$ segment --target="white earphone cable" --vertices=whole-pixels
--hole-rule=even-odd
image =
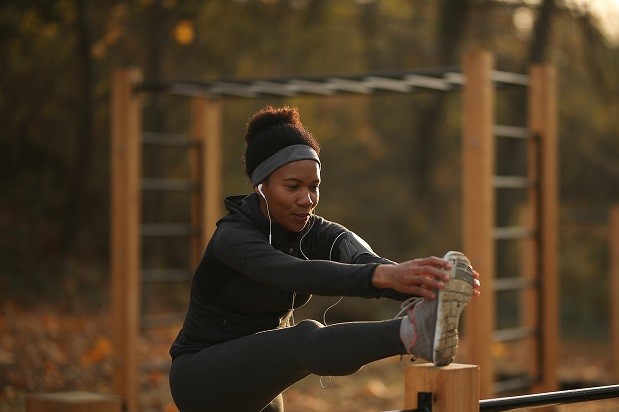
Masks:
[[[265,202],[268,217],[269,221],[269,244],[272,244],[272,224],[268,202],[266,198],[266,197],[262,191],[262,183],[257,186],[259,192],[263,198]]]

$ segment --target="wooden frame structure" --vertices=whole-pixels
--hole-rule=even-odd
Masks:
[[[133,85],[141,81],[141,73],[135,70],[113,72],[111,118],[112,116],[111,143],[111,233],[110,240],[111,298],[115,370],[113,376],[113,387],[116,394],[121,396],[129,411],[138,411],[138,368],[137,347],[139,330],[140,286],[140,218],[141,192],[139,187],[141,160],[140,142],[139,138],[141,123],[141,98],[133,92]]]
[[[609,286],[610,291],[609,295],[610,309],[611,314],[610,319],[611,328],[613,353],[614,353],[613,362],[614,375],[615,379],[619,379],[619,354],[615,349],[619,348],[619,204],[615,204],[610,207],[609,212],[609,257],[610,279]]]
[[[141,92],[154,91],[190,97],[192,101],[192,135],[189,142],[192,180],[197,189],[192,192],[192,221],[187,232],[192,238],[192,261],[197,262],[221,212],[221,122],[223,97],[295,96],[302,94],[325,96],[343,93],[366,94],[381,92],[409,93],[419,89],[440,91],[463,90],[463,250],[483,277],[484,292],[465,313],[466,325],[466,343],[470,349],[468,362],[480,365],[480,389],[482,396],[492,396],[496,390],[493,363],[489,348],[498,335],[493,326],[495,322],[494,239],[512,231],[494,227],[494,189],[507,181],[494,176],[494,138],[497,132],[530,138],[530,167],[525,188],[529,189],[530,208],[528,228],[514,233],[528,233],[524,280],[513,282],[524,291],[524,306],[530,309],[522,335],[530,338],[536,355],[531,363],[532,383],[545,390],[556,388],[555,362],[557,321],[556,296],[556,114],[554,71],[548,66],[532,67],[529,76],[496,71],[492,55],[482,51],[464,55],[463,70],[448,69],[341,77],[325,77],[202,83],[143,81],[139,69],[118,70],[113,74],[112,97],[111,245],[110,252],[113,333],[115,354],[114,391],[124,399],[128,412],[137,411],[139,405],[137,343],[140,326],[140,262],[141,236],[150,233],[162,234],[171,227],[140,227],[141,183],[141,142],[170,143],[166,136],[145,137],[141,131]],[[493,125],[496,85],[529,87],[529,126],[523,131],[519,128]],[[507,185],[515,185],[508,178]]]
[[[189,280],[191,275],[174,270],[144,271],[141,267],[141,237],[150,235],[185,234],[190,237],[192,265],[197,265],[209,238],[221,213],[221,118],[222,102],[201,97],[192,98],[192,134],[188,140],[164,134],[143,134],[141,130],[141,97],[137,90],[142,78],[138,69],[116,71],[113,75],[111,175],[111,242],[110,251],[113,340],[116,367],[113,376],[113,386],[115,393],[124,399],[126,411],[139,411],[138,377],[139,361],[137,354],[138,337],[141,325],[158,323],[157,319],[140,316],[141,284],[144,277],[159,279]],[[145,188],[178,190],[178,186],[191,189],[191,221],[188,228],[175,224],[157,224],[141,225],[141,192]],[[164,179],[148,179],[148,183],[141,178],[142,144],[183,146],[189,149],[188,161],[192,164],[190,182],[175,182]]]
[[[488,52],[476,52],[465,56],[463,65],[466,82],[463,93],[464,108],[463,135],[463,251],[471,260],[473,265],[483,276],[483,292],[479,299],[475,299],[465,313],[469,362],[480,366],[480,388],[482,397],[492,397],[496,393],[521,390],[527,388],[534,390],[555,390],[557,385],[556,364],[558,323],[557,298],[557,142],[555,72],[552,67],[543,65],[531,67],[527,81],[528,89],[528,127],[523,128],[494,125],[494,105],[496,89],[492,82],[493,58]],[[523,339],[528,342],[530,355],[529,376],[505,382],[496,382],[491,346],[497,342],[509,342]],[[528,176],[495,176],[495,138],[524,138],[528,147]],[[495,191],[499,188],[527,190],[528,204],[524,225],[520,227],[495,227],[496,202]],[[519,327],[507,330],[495,330],[496,290],[520,291],[523,311],[523,324]],[[495,272],[497,240],[514,240],[523,242],[522,275],[517,278],[497,280]]]

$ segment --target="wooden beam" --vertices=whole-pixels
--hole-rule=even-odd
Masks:
[[[222,195],[222,109],[223,105],[220,99],[215,100],[199,97],[195,97],[192,102],[193,138],[197,142],[192,154],[192,179],[197,183],[198,189],[192,197],[192,224],[197,229],[192,241],[192,262],[195,267],[199,263],[207,243],[215,229],[217,220],[221,217],[223,200]]]
[[[138,411],[138,372],[137,345],[139,329],[141,246],[140,233],[141,193],[139,183],[141,168],[140,130],[141,126],[141,105],[139,95],[134,92],[134,86],[141,81],[141,72],[135,69],[116,70],[112,77],[111,118],[112,122],[111,139],[111,239],[110,249],[112,328],[114,355],[113,388],[115,393],[124,399],[127,411]]]
[[[557,380],[558,326],[557,235],[558,203],[557,196],[557,113],[556,90],[556,72],[551,65],[537,65],[530,68],[529,123],[532,135],[538,138],[539,187],[538,214],[539,245],[538,250],[540,261],[539,267],[540,287],[538,294],[538,300],[540,331],[540,359],[541,367],[540,385],[533,390],[538,391],[555,391],[558,385]]]
[[[454,363],[443,367],[437,367],[432,364],[428,363],[408,366],[405,371],[405,398],[404,409],[419,409],[418,400],[418,392],[432,393],[432,411],[441,412],[479,412],[479,367],[475,365],[467,365]]]
[[[466,53],[463,60],[463,67],[466,80],[463,91],[463,113],[463,211],[462,215],[463,233],[463,251],[480,274],[482,287],[482,294],[472,301],[464,312],[466,340],[468,357],[466,361],[480,366],[480,388],[482,397],[489,398],[493,396],[494,371],[492,353],[492,336],[495,326],[495,297],[493,291],[495,264],[495,243],[492,235],[495,221],[495,197],[493,185],[495,146],[493,134],[495,93],[491,75],[494,64],[493,56],[484,50]]]
[[[613,355],[615,380],[619,379],[619,287],[619,205],[614,205],[610,208],[609,215],[609,240],[610,292],[609,299],[611,307],[610,312],[612,339],[612,351]]]

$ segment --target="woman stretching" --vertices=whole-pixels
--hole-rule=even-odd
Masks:
[[[182,412],[209,411],[284,411],[282,391],[309,375],[332,376],[352,374],[368,363],[395,355],[410,354],[441,366],[451,363],[457,352],[459,315],[471,297],[479,293],[479,276],[461,252],[448,252],[443,258],[429,257],[397,263],[376,255],[367,243],[349,229],[314,214],[319,198],[321,171],[318,142],[302,125],[297,108],[267,106],[252,116],[247,126],[244,166],[254,190],[249,195],[226,197],[225,204],[228,213],[220,220],[193,277],[188,308],[183,326],[171,347],[170,388],[176,405]],[[290,322],[292,311],[306,303],[312,295],[387,298],[404,302],[400,317],[382,321],[341,323],[327,326],[313,320],[304,320],[295,325]]]

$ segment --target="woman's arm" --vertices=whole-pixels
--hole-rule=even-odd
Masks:
[[[328,296],[343,296],[380,297],[383,292],[372,285],[371,278],[376,264],[345,264],[324,260],[305,260],[284,253],[272,247],[265,235],[250,225],[237,223],[228,223],[220,226],[213,236],[207,249],[207,253],[239,273],[259,283],[276,287],[282,290]]]

